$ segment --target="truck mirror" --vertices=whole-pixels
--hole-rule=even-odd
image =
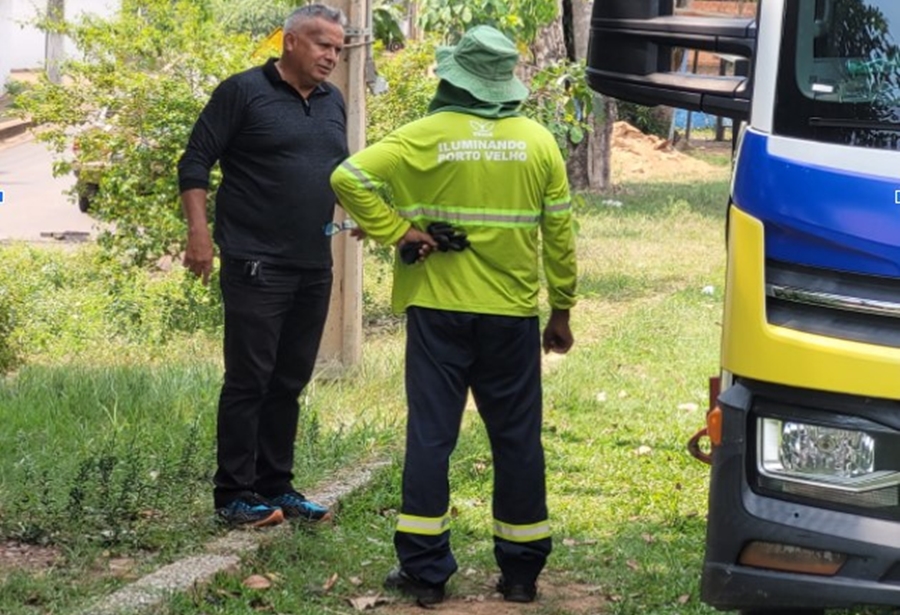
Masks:
[[[752,58],[755,47],[756,24],[754,19],[694,17],[674,14],[674,0],[594,0],[588,55],[587,78],[589,86],[596,91],[620,99],[650,106],[660,104],[744,120],[749,116],[750,92],[747,60]],[[678,72],[673,60],[678,48],[716,53],[741,58],[734,66],[742,66],[731,76],[708,76]]]

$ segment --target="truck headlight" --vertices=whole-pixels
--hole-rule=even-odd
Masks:
[[[875,442],[873,437],[864,432],[772,419],[763,419],[763,433],[766,470],[832,478],[853,478],[874,472]]]
[[[879,440],[877,435],[866,431],[833,427],[767,417],[757,418],[758,470],[766,487],[798,495],[871,507],[897,506],[900,472],[876,467],[876,456]]]

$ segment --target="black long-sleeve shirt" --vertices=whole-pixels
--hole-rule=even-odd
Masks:
[[[319,268],[332,266],[331,244],[322,227],[333,219],[335,198],[329,182],[330,174],[348,154],[346,131],[346,111],[342,95],[332,84],[322,83],[305,99],[280,77],[272,59],[263,65],[229,77],[216,88],[194,127],[185,151],[178,164],[180,191],[198,188],[208,189],[210,170],[217,160],[221,163],[222,179],[215,200],[214,238],[222,254],[235,258],[254,259],[297,268]]]

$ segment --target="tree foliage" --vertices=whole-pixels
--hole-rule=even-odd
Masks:
[[[60,156],[54,170],[58,175],[72,172],[73,162],[98,167],[100,190],[92,205],[94,215],[108,225],[99,242],[125,263],[147,264],[164,255],[177,255],[183,247],[185,229],[179,201],[176,166],[192,126],[212,90],[223,78],[257,63],[251,36],[234,30],[267,31],[274,12],[240,0],[123,0],[120,11],[110,21],[86,16],[75,22],[46,23],[44,27],[60,29],[76,43],[77,59],[64,63],[62,85],[43,81],[17,96],[17,107],[41,126],[40,138],[48,142]],[[369,141],[375,141],[400,125],[424,115],[437,83],[431,71],[437,38],[417,42],[395,54],[382,56],[379,69],[391,85],[389,93],[369,100]],[[465,3],[445,0],[426,0],[421,19],[444,42],[455,39],[466,29],[478,23],[490,23],[504,31],[524,49],[556,15],[556,0],[477,0]],[[591,97],[584,95],[582,68],[562,61],[535,75],[532,85],[533,95],[524,112],[549,127],[560,140],[579,141],[583,134]],[[71,148],[76,139],[82,145],[75,158]],[[218,172],[214,169],[211,198],[217,186]],[[290,11],[278,2],[281,17]]]
[[[557,143],[564,154],[568,152],[569,144],[577,145],[583,141],[589,128],[588,117],[593,111],[593,94],[587,86],[584,63],[561,60],[544,68],[534,76],[531,82],[531,94],[524,104],[522,110],[524,114],[541,123],[556,137]]]
[[[290,12],[288,2],[261,2],[257,0],[211,0],[211,8],[221,24],[230,31],[258,37],[266,36],[282,25],[286,17]]]
[[[477,25],[490,25],[503,32],[520,45],[527,46],[533,43],[541,28],[552,22],[558,15],[556,0],[470,0],[464,3],[457,0],[423,0],[420,15],[422,30],[440,33],[446,43],[455,43],[467,29]]]
[[[401,26],[404,16],[402,4],[394,0],[374,0],[372,10],[372,26],[374,38],[392,51],[402,47],[405,37]]]
[[[62,65],[63,83],[58,85],[43,81],[19,95],[16,105],[40,127],[39,138],[49,143],[60,156],[54,170],[58,175],[71,172],[73,164],[72,144],[77,138],[82,146],[77,155],[79,164],[97,169],[100,191],[92,206],[96,217],[110,225],[99,241],[126,262],[141,264],[181,250],[185,231],[178,194],[176,165],[192,126],[212,90],[223,78],[253,64],[251,39],[228,32],[213,11],[210,0],[123,0],[120,11],[110,21],[88,16],[61,26],[75,43],[79,57]]]
[[[435,39],[427,39],[418,41],[410,41],[407,47],[396,53],[375,52],[378,71],[388,84],[388,91],[377,96],[370,94],[367,98],[367,141],[371,143],[378,141],[392,131],[409,122],[423,117],[427,112],[429,104],[435,93],[436,86],[438,81],[431,70],[435,60]]]
[[[516,43],[520,50],[530,50],[543,29],[559,17],[557,0],[475,0],[463,3],[456,0],[424,0],[420,14],[421,24],[424,30],[435,33],[444,43],[455,43],[465,31],[477,25],[490,25],[503,32]],[[567,153],[570,143],[577,144],[584,138],[589,126],[588,117],[592,111],[593,95],[586,85],[583,62],[571,62],[563,57],[548,65],[539,69],[530,80],[531,95],[522,108],[523,113],[547,127],[555,136],[562,151]],[[413,87],[422,87],[420,83]]]

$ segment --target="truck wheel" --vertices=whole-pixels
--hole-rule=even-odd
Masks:
[[[92,199],[99,193],[99,185],[92,183],[86,183],[77,190],[79,210],[83,213],[88,213]]]

